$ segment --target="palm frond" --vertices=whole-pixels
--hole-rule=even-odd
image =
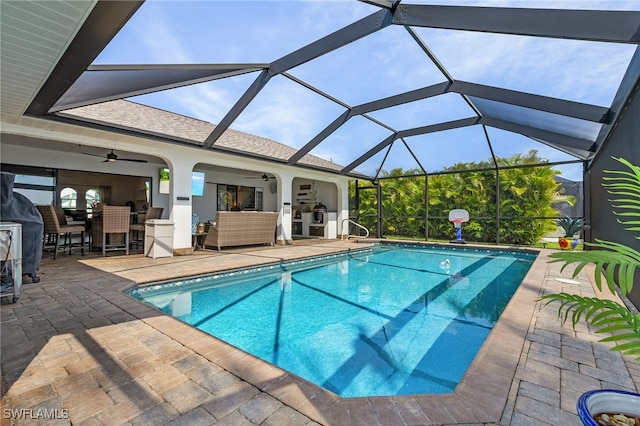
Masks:
[[[611,333],[600,342],[611,342],[615,345],[611,350],[627,355],[635,355],[640,362],[640,314],[634,314],[623,305],[606,299],[591,298],[565,293],[543,295],[539,300],[547,301],[545,305],[554,302],[559,302],[558,315],[563,324],[570,318],[574,328],[582,318],[598,333]],[[596,239],[594,243],[585,242],[590,251],[564,251],[550,254],[550,263],[562,262],[561,272],[569,265],[576,264],[573,273],[574,278],[589,264],[595,264],[594,277],[596,285],[601,291],[603,275],[610,293],[616,294],[616,286],[620,289],[623,296],[627,295],[633,287],[636,269],[640,268],[640,253],[637,249],[615,242]],[[616,219],[626,230],[634,232],[640,231],[640,167],[632,164],[625,159],[612,157],[617,161],[628,167],[629,171],[613,171],[605,170],[608,176],[603,177],[605,189],[613,196],[611,201]]]
[[[558,311],[558,316],[563,324],[570,318],[574,329],[583,316],[588,323],[595,329],[596,333],[609,333],[614,332],[618,333],[600,340],[600,342],[613,342],[612,351],[618,351],[625,355],[636,355],[640,354],[640,314],[632,314],[625,306],[610,300],[586,297],[565,293],[544,295],[537,300],[546,301],[545,305],[555,302],[561,302]],[[640,355],[636,359],[640,361]]]
[[[551,262],[563,262],[562,271],[570,264],[578,263],[573,273],[574,278],[588,264],[595,264],[595,279],[598,289],[602,290],[602,274],[604,274],[608,289],[615,295],[616,284],[624,296],[630,292],[634,283],[634,277],[636,269],[640,268],[640,251],[622,244],[596,239],[594,243],[584,243],[588,248],[595,249],[582,252],[562,252],[550,254]],[[640,166],[634,165],[625,159],[613,157],[617,161],[628,167],[630,171],[624,170],[607,170],[603,185],[613,197],[611,201],[614,208],[613,212],[618,222],[622,224],[628,231],[640,231]],[[640,239],[637,235],[635,239]]]
[[[637,166],[622,158],[613,158],[628,167],[631,171],[617,170],[604,170],[609,175],[603,177],[603,185],[611,195],[615,196],[611,201],[614,208],[614,214],[621,216],[628,216],[636,218],[640,215],[640,166]],[[627,227],[624,229],[635,231],[639,230],[634,226],[638,223],[633,221],[618,219],[621,224]],[[618,211],[615,209],[621,209],[625,211]]]
[[[557,225],[563,228],[566,237],[571,237],[584,229],[584,220],[580,218],[573,218],[565,216],[556,221]]]
[[[571,275],[575,278],[587,264],[595,264],[596,268],[595,281],[599,290],[602,290],[602,272],[604,271],[608,289],[615,295],[616,282],[619,287],[622,294],[626,296],[630,292],[634,282],[635,271],[640,265],[640,252],[632,248],[619,243],[600,240],[596,240],[596,243],[585,243],[588,247],[605,250],[571,251],[556,252],[549,255],[551,263],[563,262],[561,270],[574,263],[578,264]]]

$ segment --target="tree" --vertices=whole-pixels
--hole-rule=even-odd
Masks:
[[[560,186],[554,178],[559,172],[547,165],[530,167],[544,162],[538,156],[536,151],[531,151],[525,155],[518,154],[511,157],[497,160],[501,168],[497,175],[492,163],[488,161],[455,164],[440,174],[428,176],[429,237],[435,239],[451,239],[453,230],[452,226],[448,221],[448,211],[458,208],[466,208],[474,219],[464,226],[464,237],[470,241],[493,242],[498,229],[501,242],[526,245],[535,243],[546,233],[555,228],[553,222],[539,218],[557,216],[551,204],[558,199]],[[385,235],[404,236],[422,239],[425,228],[425,178],[419,169],[404,170],[399,168],[380,172],[380,183],[382,190],[382,211]],[[361,193],[360,207],[361,221],[366,227],[370,224],[361,219],[367,217],[374,223],[377,210],[375,191],[366,191]],[[496,215],[496,202],[499,198],[499,216],[504,217],[497,230]],[[497,198],[496,182],[499,177],[500,192]],[[352,185],[350,192],[353,198],[355,189]],[[528,166],[520,168],[512,166]]]

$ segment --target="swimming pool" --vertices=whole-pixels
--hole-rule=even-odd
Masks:
[[[397,395],[452,392],[534,260],[536,255],[517,251],[477,250],[466,248],[449,249],[414,245],[384,245],[367,250],[309,260],[290,262],[137,288],[130,294],[173,316],[229,343],[344,397]]]

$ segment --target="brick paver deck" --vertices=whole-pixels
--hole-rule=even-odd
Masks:
[[[638,391],[640,384],[640,363],[610,351],[585,327],[560,326],[553,308],[542,309],[536,299],[540,293],[563,290],[592,296],[594,292],[586,270],[573,280],[555,264],[547,264],[544,249],[454,394],[343,399],[125,296],[120,290],[140,283],[362,247],[351,242],[316,240],[291,246],[261,247],[197,253],[191,256],[151,259],[138,254],[126,256],[61,256],[55,261],[46,254],[41,270],[41,283],[23,285],[23,295],[16,304],[1,304],[2,424],[147,425],[226,425],[294,425],[317,424],[344,425],[426,425],[431,424],[580,425],[574,405],[581,392],[596,388],[612,388]]]

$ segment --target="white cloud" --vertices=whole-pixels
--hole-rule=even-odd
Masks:
[[[269,138],[294,147],[301,147],[339,114],[335,108],[320,111],[319,96],[308,90],[281,77],[277,77],[270,80],[267,85],[238,118],[232,127],[240,130]],[[321,100],[320,104],[328,102]]]
[[[419,32],[455,79],[463,80],[555,97],[603,105],[608,105],[633,52],[633,46],[625,46],[608,43],[598,43],[570,40],[564,40],[441,30],[430,30],[420,29]]]
[[[375,11],[375,7],[361,2],[325,1],[203,1],[161,2],[151,1],[144,4],[140,11],[100,57],[100,63],[202,63],[270,62]],[[632,46],[429,29],[415,29],[454,78],[518,90],[608,106],[632,54]],[[443,81],[443,77],[402,27],[392,26],[292,70],[293,74],[352,105],[426,86]],[[342,112],[341,107],[288,81],[283,85],[274,77],[231,127],[270,138],[294,147],[301,147]],[[154,95],[159,107],[215,123],[219,122],[255,78],[254,74],[189,87]],[[315,149],[314,154],[345,164],[383,138],[368,129],[346,128]],[[639,1],[492,1],[460,1],[456,4],[520,7],[640,9]],[[454,106],[442,103],[441,108],[454,110]],[[420,110],[412,115],[420,118]]]
[[[145,51],[141,52],[137,48],[139,55],[148,57],[151,62],[162,63],[188,63],[192,61],[188,46],[184,42],[179,35],[174,32],[167,17],[160,13],[146,14],[144,21],[143,19],[133,28],[137,34]]]

